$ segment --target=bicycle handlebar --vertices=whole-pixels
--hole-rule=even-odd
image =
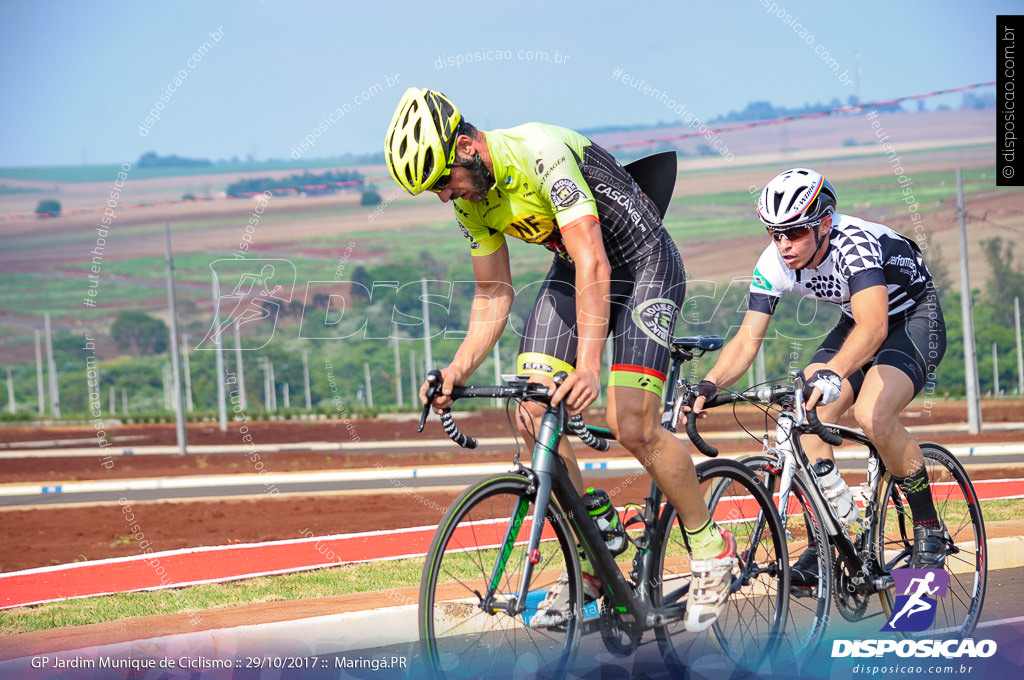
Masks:
[[[805,412],[806,420],[806,427],[809,432],[816,435],[827,443],[833,446],[838,446],[842,444],[842,437],[838,434],[828,428],[820,422],[815,410],[809,410]]]
[[[528,399],[543,402],[550,400],[548,387],[542,383],[516,382],[508,385],[496,386],[453,386],[451,396],[452,401],[462,398],[505,398]],[[566,421],[566,429],[581,439],[585,444],[599,451],[607,451],[610,447],[610,442],[596,436],[586,428],[581,416],[577,415]],[[440,418],[443,428],[450,439],[462,448],[475,449],[479,443],[477,439],[462,432],[455,422],[449,407],[442,411]],[[427,375],[425,380],[429,383],[426,395],[427,402],[422,409],[418,432],[422,432],[426,422],[433,399],[439,396],[442,385],[441,371],[433,369]],[[556,374],[556,384],[564,380],[565,374],[560,377]]]
[[[794,396],[797,390],[793,385],[778,385],[776,386],[764,386],[740,393],[734,392],[721,392],[706,400],[704,409],[740,402],[774,405]],[[805,421],[804,430],[817,436],[830,445],[839,446],[843,441],[841,436],[821,423],[815,410],[803,410]],[[686,413],[686,432],[689,439],[702,454],[713,458],[719,454],[719,450],[705,441],[698,432],[696,415],[692,410]],[[799,376],[793,376],[794,385],[803,386],[803,376],[801,371]],[[690,406],[695,395],[691,392]]]

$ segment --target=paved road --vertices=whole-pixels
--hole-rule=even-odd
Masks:
[[[165,480],[141,480],[138,484],[130,480],[113,480],[103,485],[112,487],[106,489],[69,492],[73,485],[52,484],[45,493],[35,489],[17,493],[13,488],[0,494],[0,507],[13,507],[29,505],[58,505],[72,503],[104,503],[115,502],[129,491],[134,501],[149,501],[191,498],[199,499],[232,497],[265,494],[270,478],[252,479],[250,484],[238,484],[236,479],[225,477],[223,483],[217,483],[215,478],[194,479],[184,478],[169,478]],[[395,484],[387,478],[392,473],[380,469],[377,479],[318,479],[330,473],[299,473],[275,476],[271,482],[283,494],[302,494],[337,491],[371,491],[383,489],[395,489]],[[400,483],[405,488],[463,487],[489,473],[475,467],[464,473],[446,467],[444,475],[424,477],[400,477]],[[991,464],[1008,465],[1024,465],[1024,454],[961,456],[961,460],[967,466]],[[592,466],[584,472],[588,478],[624,477],[633,473],[633,468],[603,469],[599,466]],[[841,471],[864,470],[864,461],[860,459],[839,459]],[[635,465],[631,459],[616,461],[621,465]],[[161,488],[145,488],[159,484]]]

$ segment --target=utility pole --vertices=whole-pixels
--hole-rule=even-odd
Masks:
[[[418,392],[416,362],[416,353],[413,348],[410,352],[410,388],[411,398],[414,408],[417,404]]]
[[[433,370],[433,365],[431,341],[430,325],[429,306],[427,300],[427,282],[424,278],[421,282],[421,306],[423,317],[425,359],[426,371]]]
[[[402,375],[400,357],[399,338],[397,328],[397,324],[393,324],[392,336],[393,344],[393,353],[396,395],[396,404],[398,409],[404,408],[404,398],[402,382]]]
[[[45,413],[45,405],[46,399],[45,394],[44,377],[42,354],[42,337],[39,330],[35,330],[35,350],[37,374],[38,415],[43,416]]]
[[[501,376],[501,366],[499,346],[500,344],[500,340],[496,341],[493,348],[494,378],[494,385],[502,385]],[[501,399],[494,399],[494,406],[497,408],[501,406]]]
[[[214,327],[218,329],[215,347],[215,369],[217,376],[217,393],[218,425],[220,432],[227,432],[227,398],[225,381],[224,346],[224,334],[221,326],[219,312],[220,291],[216,271],[212,275],[214,311]]]
[[[236,367],[237,381],[240,404],[241,411],[246,411],[247,407],[247,399],[244,378],[244,368],[242,360],[242,353],[240,337],[240,326],[236,319],[235,328],[236,360]]]
[[[307,412],[312,411],[311,402],[311,397],[310,382],[308,358],[308,348],[303,348],[303,373],[305,397],[305,407]]]
[[[15,414],[17,409],[16,406],[13,383],[12,370],[9,366],[6,368],[7,380],[8,404],[9,413]]]
[[[53,354],[52,337],[52,331],[49,313],[47,311],[44,315],[44,327],[47,358],[48,375],[51,416],[55,419],[60,419],[61,415],[59,399],[59,395],[57,369]]]
[[[165,238],[165,257],[167,277],[167,288],[170,319],[170,332],[173,378],[173,385],[175,400],[177,442],[181,454],[187,454],[187,434],[184,407],[182,395],[181,372],[177,325],[173,272],[173,260],[169,226],[169,222],[165,222],[164,228]]]
[[[1022,345],[1021,322],[1020,298],[1015,296],[1015,319],[1016,341],[1016,346],[1018,370],[1018,375],[1017,394],[1024,394],[1024,352],[1022,352]]]
[[[189,337],[186,333],[183,337],[183,353],[184,383],[186,399],[185,398],[187,412],[192,413],[194,409],[191,381],[189,355]]]
[[[999,387],[998,358],[997,347],[997,343],[993,342],[992,345],[993,371],[993,397],[998,397],[1000,392]]]
[[[973,306],[968,267],[968,254],[966,228],[966,214],[963,191],[962,170],[958,167],[956,173],[957,197],[957,210],[959,226],[961,285],[965,372],[969,433],[979,434],[982,426],[977,365],[973,316]]]
[[[277,410],[277,398],[276,379],[276,375],[273,362],[268,359],[270,381],[269,385],[270,389],[270,400],[271,408],[275,413]]]
[[[364,373],[366,401],[368,408],[373,408],[374,406],[372,390],[371,373],[370,375],[369,363],[364,361]]]

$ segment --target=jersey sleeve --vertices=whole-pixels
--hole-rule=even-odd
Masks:
[[[550,204],[552,213],[559,230],[565,231],[587,217],[598,219],[597,204],[591,191],[583,176],[576,156],[571,148],[559,139],[549,137],[531,146],[532,159],[527,159],[529,179],[544,201]]]
[[[883,267],[881,246],[875,236],[863,229],[850,229],[843,232],[836,244],[839,257],[837,265],[842,276],[847,280],[851,296],[864,289],[879,285],[885,286],[886,282]]]
[[[753,272],[749,293],[748,310],[761,312],[769,315],[773,314],[783,292],[789,289],[784,273],[780,271],[777,252],[774,245],[769,245],[762,253]]]
[[[505,242],[505,235],[501,232],[486,226],[476,214],[462,206],[457,202],[453,202],[456,220],[463,235],[468,241],[472,256],[482,256],[489,255],[499,250]]]

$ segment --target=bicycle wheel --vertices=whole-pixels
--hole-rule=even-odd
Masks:
[[[765,489],[744,465],[731,460],[713,460],[697,466],[698,479],[712,514],[719,526],[732,532],[736,539],[738,564],[734,569],[734,589],[716,623],[705,633],[686,632],[682,619],[675,619],[655,629],[660,649],[673,675],[686,673],[693,664],[710,664],[709,672],[718,664],[725,668],[741,667],[756,671],[775,650],[785,627],[788,609],[788,557],[781,521]],[[659,607],[685,603],[690,583],[689,555],[675,509],[667,503],[661,514],[652,551],[656,582],[650,584],[652,603]]]
[[[565,517],[553,497],[550,501],[540,550],[541,560],[535,564],[525,605],[518,603],[535,500],[529,479],[512,473],[483,480],[469,487],[449,508],[436,531],[425,564],[420,588],[419,633],[424,660],[437,678],[519,677],[561,677],[571,665],[579,643],[582,617],[581,577],[575,540]],[[562,625],[532,628],[529,623],[546,593],[564,572],[568,577],[568,618]]]
[[[982,514],[979,500],[964,468],[948,450],[934,443],[922,443],[921,447],[937,514],[944,523],[952,540],[951,552],[947,556],[944,567],[949,576],[948,595],[937,599],[935,619],[930,629],[908,635],[960,638],[970,636],[979,620],[987,582],[987,548]],[[884,558],[884,566],[889,571],[909,566],[913,540],[913,530],[911,514],[896,480],[887,472],[879,487],[883,490],[879,500],[879,526],[885,529],[877,532],[876,549]],[[887,616],[891,617],[896,595],[902,595],[890,589],[880,592],[881,603]]]
[[[817,554],[819,576],[817,585],[811,588],[791,586],[788,616],[780,652],[788,651],[791,658],[799,659],[814,651],[822,640],[827,626],[832,596],[832,567],[833,553],[828,536],[817,515],[809,492],[801,478],[794,476],[786,508],[785,530],[790,565],[796,561],[812,545]],[[778,508],[780,479],[776,466],[777,458],[765,455],[756,455],[741,460],[759,479],[772,496],[774,505]]]

